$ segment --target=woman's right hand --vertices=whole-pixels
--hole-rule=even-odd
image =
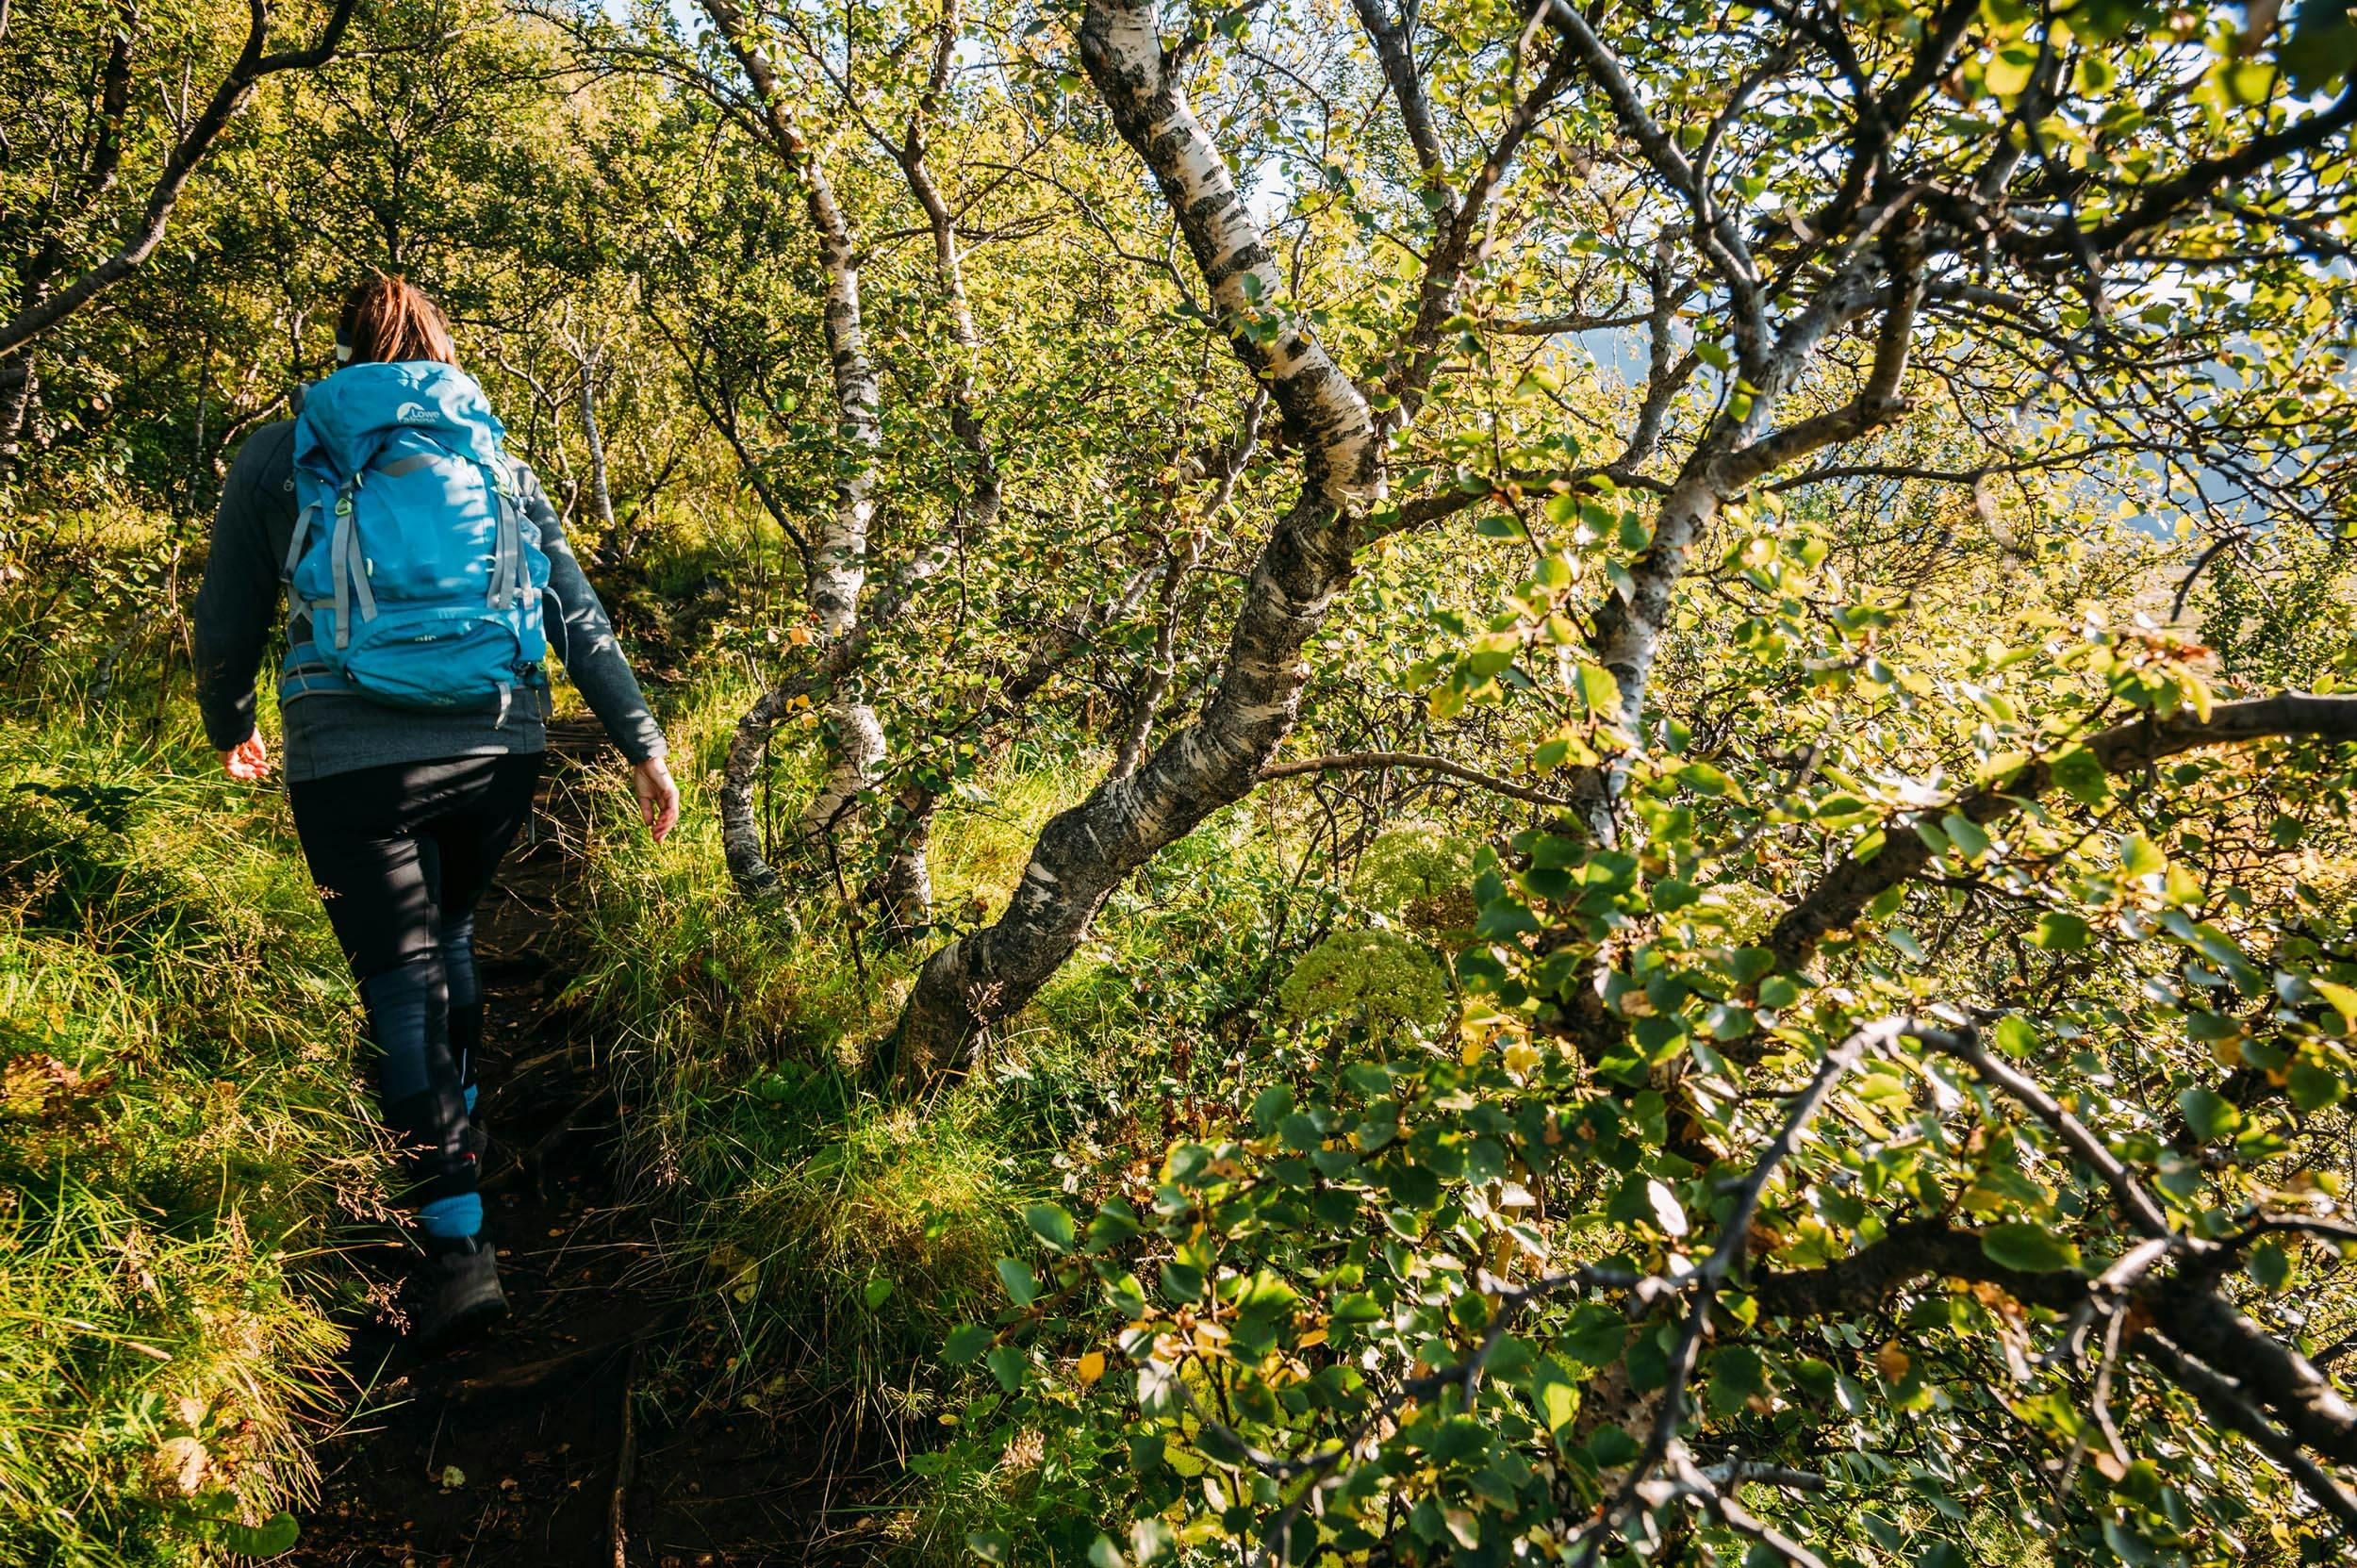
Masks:
[[[635,765],[633,784],[641,817],[656,843],[661,843],[676,823],[680,811],[680,793],[664,759],[658,755]]]
[[[255,732],[236,747],[220,754],[224,770],[232,779],[244,783],[255,783],[268,776],[272,764],[267,749],[259,734]]]

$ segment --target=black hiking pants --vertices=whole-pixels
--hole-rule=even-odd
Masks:
[[[339,942],[361,987],[375,1049],[380,1114],[404,1147],[422,1230],[430,1242],[471,1237],[481,1230],[482,1207],[477,1192],[482,1143],[470,1122],[485,1016],[472,944],[475,907],[531,808],[543,757],[536,752],[379,766],[289,784],[298,837]]]

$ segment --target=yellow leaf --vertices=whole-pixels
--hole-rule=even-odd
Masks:
[[[1911,1367],[1911,1358],[1893,1340],[1885,1343],[1875,1353],[1875,1364],[1886,1379],[1895,1383],[1904,1378]]]
[[[1103,1376],[1107,1361],[1101,1351],[1092,1351],[1079,1358],[1076,1367],[1076,1374],[1084,1385],[1092,1385]]]

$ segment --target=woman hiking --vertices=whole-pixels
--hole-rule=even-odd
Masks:
[[[484,1140],[470,1122],[485,1015],[472,944],[474,910],[535,800],[549,709],[544,657],[552,652],[632,766],[640,816],[660,842],[680,809],[662,734],[536,475],[501,446],[502,429],[475,382],[459,368],[443,312],[405,280],[378,275],[351,290],[337,329],[338,371],[298,397],[295,418],[262,427],[245,441],[227,476],[193,619],[198,697],[207,735],[233,779],[260,781],[272,764],[255,724],[255,677],[286,598],[288,655],[278,677],[288,789],[301,846],[367,1007],[382,1117],[404,1146],[430,1298],[410,1337],[420,1351],[439,1348],[506,1312],[477,1187]]]

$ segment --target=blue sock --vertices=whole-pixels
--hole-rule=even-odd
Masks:
[[[420,1228],[427,1236],[441,1239],[459,1239],[476,1235],[482,1230],[484,1211],[478,1193],[469,1193],[435,1199],[421,1206],[419,1212]]]

